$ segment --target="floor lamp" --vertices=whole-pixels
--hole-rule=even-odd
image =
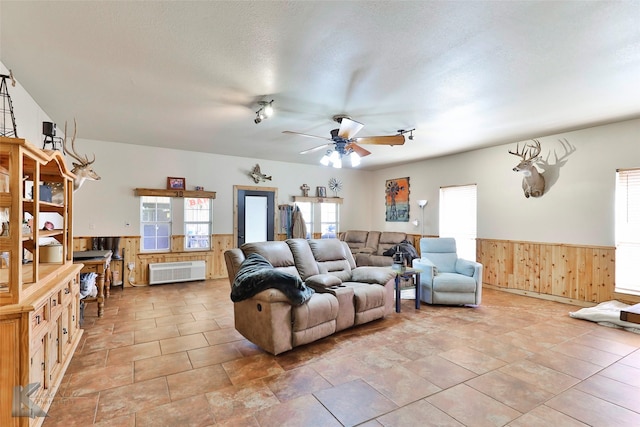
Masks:
[[[425,206],[426,206],[428,202],[426,199],[421,199],[423,200],[418,200],[418,205],[421,209],[422,213],[421,228],[421,237],[424,237],[424,214]]]

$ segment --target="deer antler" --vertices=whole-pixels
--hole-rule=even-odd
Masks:
[[[65,120],[65,128],[64,132],[65,136],[63,142],[63,147],[66,153],[68,153],[73,159],[77,160],[80,164],[84,166],[92,164],[95,160],[95,153],[93,156],[93,160],[89,161],[87,156],[82,156],[77,153],[75,149],[75,141],[77,133],[77,123],[74,117],[74,131],[73,135],[71,139],[71,151],[67,146],[67,124]]]
[[[540,154],[541,150],[541,146],[539,141],[534,139],[534,144],[524,144],[522,152],[520,152],[518,143],[517,147],[516,152],[509,150],[507,151],[511,154],[521,157],[523,161],[529,161],[534,159]]]

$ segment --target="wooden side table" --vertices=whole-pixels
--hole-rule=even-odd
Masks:
[[[96,285],[98,292],[97,297],[86,297],[82,300],[84,303],[96,301],[98,306],[98,317],[103,317],[104,313],[105,289],[105,284],[107,285],[106,290],[106,297],[108,298],[110,294],[110,264],[112,253],[109,249],[101,251],[87,251],[73,252],[74,263],[83,264],[81,273],[93,272],[97,274],[96,281]]]
[[[395,279],[396,307],[396,312],[401,312],[401,285],[400,287],[401,280],[413,280],[415,287],[415,308],[420,310],[420,270],[412,268],[407,268],[402,271],[397,271]]]

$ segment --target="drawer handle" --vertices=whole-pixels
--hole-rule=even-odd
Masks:
[[[68,333],[67,328],[63,328],[63,334],[67,335],[66,334]]]
[[[41,319],[40,315],[37,315],[35,316],[36,320],[36,324],[40,324]]]
[[[70,289],[69,288],[65,288],[64,292],[65,294],[69,294],[70,293]]]
[[[56,299],[52,299],[52,305],[55,306],[57,305],[57,303]]]
[[[44,372],[45,369],[45,362],[41,362],[41,367]]]

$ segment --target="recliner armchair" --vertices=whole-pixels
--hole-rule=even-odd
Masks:
[[[421,258],[413,260],[412,266],[420,271],[421,301],[430,304],[457,305],[477,305],[481,304],[483,265],[477,262],[458,258],[456,248],[455,238],[420,238]]]

